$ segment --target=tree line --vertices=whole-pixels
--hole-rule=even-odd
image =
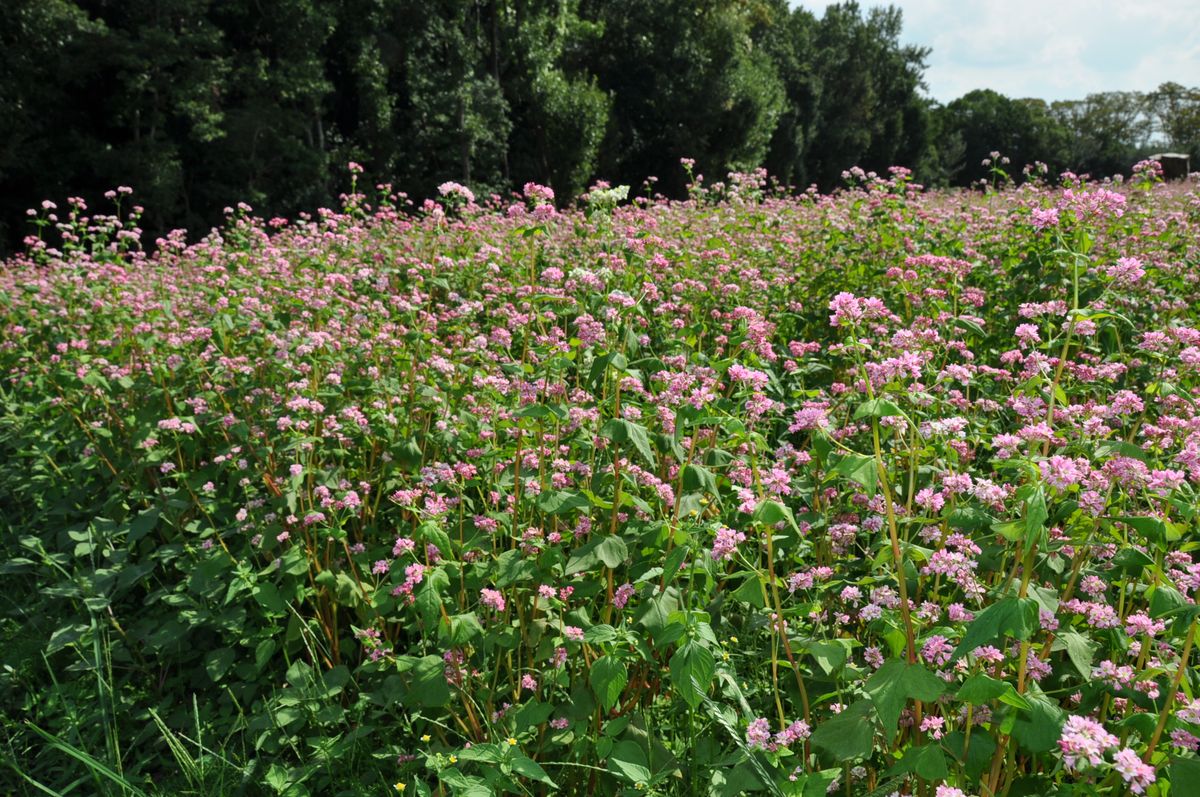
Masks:
[[[831,6],[819,17],[784,0],[4,0],[0,13],[0,247],[27,233],[24,211],[44,198],[77,195],[92,201],[117,184],[134,185],[150,231],[182,227],[201,232],[221,219],[222,208],[244,200],[268,216],[328,206],[346,186],[345,164],[361,162],[369,175],[417,198],[431,195],[444,180],[457,180],[486,195],[537,181],[569,200],[596,178],[637,186],[653,177],[655,190],[678,196],[686,180],[678,160],[688,156],[709,177],[761,167],[787,186],[833,188],[850,165],[883,172],[889,165],[909,165],[926,184],[965,185],[983,176],[981,160],[997,149],[1017,163],[1041,159],[1052,168],[1108,174],[1128,169],[1137,155],[1160,143],[1199,155],[1200,90],[1168,84],[1149,94],[1111,93],[1053,105],[978,90],[942,107],[922,94],[927,49],[901,43],[901,12],[894,7],[864,9],[853,1]]]

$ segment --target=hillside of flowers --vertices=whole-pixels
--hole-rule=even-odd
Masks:
[[[568,210],[533,183],[518,198],[480,197],[451,182],[424,204],[355,183],[340,208],[297,219],[260,219],[244,204],[205,239],[142,241],[129,188],[113,192],[103,213],[74,198],[31,210],[27,252],[0,266],[0,785],[5,794],[192,795],[922,795],[1196,795],[1200,778],[1199,533],[1200,431],[1200,193],[1194,184],[1161,184],[1150,162],[1123,183],[1032,181],[968,193],[922,192],[901,168],[884,177],[854,171],[836,194],[777,195],[760,173],[693,185],[686,202],[635,196],[600,183]]]

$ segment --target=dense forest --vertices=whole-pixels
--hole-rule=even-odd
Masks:
[[[1200,90],[1168,83],[1149,93],[1113,92],[1052,104],[977,90],[943,106],[925,96],[922,78],[929,50],[901,43],[901,11],[846,3],[829,7],[820,18],[781,0],[7,0],[0,9],[0,250],[28,232],[23,211],[43,199],[78,195],[92,202],[117,185],[133,185],[152,233],[182,226],[200,232],[218,221],[224,207],[244,200],[266,215],[290,214],[330,204],[346,186],[346,163],[360,162],[373,182],[386,182],[416,198],[430,195],[441,181],[455,179],[486,195],[534,181],[550,185],[567,202],[596,178],[638,186],[651,177],[656,191],[677,196],[685,179],[678,160],[690,156],[710,179],[761,166],[787,186],[833,188],[849,165],[876,170],[907,164],[929,185],[965,185],[988,175],[982,159],[999,150],[1015,165],[1042,160],[1052,175],[1065,168],[1100,175],[1125,171],[1140,156],[1163,146],[1200,155]]]

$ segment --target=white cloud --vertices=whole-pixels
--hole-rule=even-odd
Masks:
[[[1187,85],[1200,85],[1200,3],[1195,0],[1008,0],[1004,2],[977,0],[892,0],[904,13],[903,41],[932,48],[925,76],[931,96],[945,103],[975,88],[990,88],[1012,97],[1038,97],[1049,100],[1079,98],[1089,93],[1112,90],[1150,90],[1169,79]],[[818,0],[793,0],[793,5],[804,6],[819,16],[829,3]],[[862,0],[863,8],[880,3]]]

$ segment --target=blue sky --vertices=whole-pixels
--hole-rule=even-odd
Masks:
[[[1012,97],[1036,97],[1048,100],[1081,98],[1089,93],[1110,90],[1151,90],[1168,79],[1189,86],[1200,86],[1200,0],[1004,0],[892,0],[904,12],[903,41],[932,47],[925,76],[930,96],[945,103],[975,88],[990,88]],[[804,6],[819,16],[829,3],[818,0],[792,0],[793,5]],[[859,0],[864,8],[888,3]]]

